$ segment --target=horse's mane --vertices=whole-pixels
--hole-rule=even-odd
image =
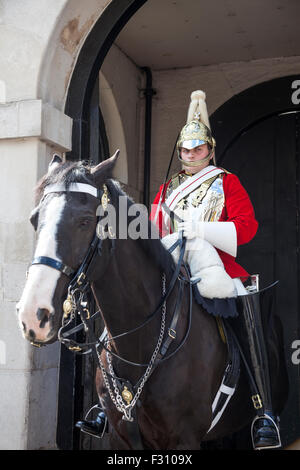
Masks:
[[[137,241],[143,249],[149,256],[167,275],[171,275],[174,265],[174,261],[172,256],[167,250],[162,243],[159,237],[157,227],[151,222],[146,214],[140,216],[145,217],[144,222],[145,226],[147,226],[148,236],[147,238],[141,238],[137,239]],[[128,208],[135,203],[130,197],[121,187],[120,183],[115,180],[111,179],[106,182],[111,195],[114,197],[114,202],[117,203],[117,198],[120,196],[125,196],[127,199]],[[151,234],[155,234],[155,238],[151,238]]]
[[[36,203],[40,200],[47,185],[59,183],[63,183],[67,187],[72,183],[77,182],[89,184],[95,184],[91,172],[91,164],[87,161],[80,161],[72,162],[68,161],[58,165],[51,171],[41,178],[36,187],[35,191]],[[160,268],[166,275],[170,275],[174,266],[174,262],[172,256],[166,249],[158,237],[157,229],[145,214],[144,216],[146,220],[143,222],[147,225],[149,235],[147,239],[139,238],[137,241],[142,248],[149,256]],[[122,190],[120,183],[112,179],[105,180],[113,201],[112,202],[117,205],[119,196],[127,197],[127,208],[136,203]],[[156,233],[156,238],[151,238],[150,233]]]
[[[45,187],[51,184],[61,183],[65,184],[67,188],[71,183],[78,182],[89,184],[93,183],[91,180],[91,175],[90,173],[91,167],[88,161],[79,161],[73,162],[67,161],[56,166],[53,170],[49,172],[41,178],[37,185],[35,189],[35,194],[36,202],[40,200],[40,199],[43,194]]]

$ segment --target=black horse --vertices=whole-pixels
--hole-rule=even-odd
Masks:
[[[180,292],[179,275],[165,302],[160,304],[172,281],[176,267],[172,257],[155,234],[154,226],[147,220],[147,236],[121,236],[119,226],[121,217],[120,200],[128,215],[134,204],[112,178],[117,155],[93,167],[80,161],[63,163],[57,156],[52,160],[48,172],[39,183],[36,191],[37,205],[31,216],[31,221],[38,235],[34,262],[29,270],[28,277],[18,308],[19,317],[24,336],[36,345],[43,345],[56,341],[63,322],[63,303],[67,296],[70,280],[84,261],[97,232],[101,242],[90,278],[92,291],[105,323],[110,341],[106,343],[106,349],[98,350],[101,365],[107,372],[97,371],[96,384],[99,397],[108,417],[112,449],[133,449],[127,425],[116,405],[120,399],[121,389],[117,400],[112,376],[123,379],[123,404],[130,403],[132,390],[125,383],[138,384],[138,400],[134,409],[143,446],[149,449],[199,449],[203,441],[215,440],[237,431],[250,422],[255,414],[251,403],[248,381],[243,369],[235,392],[221,419],[208,434],[212,419],[212,404],[221,382],[227,362],[227,346],[222,339],[215,318],[189,297],[190,291],[188,282],[183,282],[185,288]],[[280,414],[286,398],[285,377],[282,381],[283,364],[278,354],[272,356],[271,366],[275,392],[273,397],[276,413]],[[116,223],[110,237],[102,237],[100,232],[108,228],[99,225],[99,212],[107,202],[115,209]],[[179,292],[182,297],[178,314],[178,321],[164,360],[157,360],[161,345],[165,343],[178,299]],[[132,213],[127,219],[127,228],[139,230]],[[73,185],[78,183],[77,191],[67,191]],[[153,366],[147,377],[148,366],[152,360]],[[140,214],[140,225],[146,215]],[[192,306],[192,326],[190,314]]]

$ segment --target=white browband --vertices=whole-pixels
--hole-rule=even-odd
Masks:
[[[99,192],[97,188],[91,185],[83,183],[71,183],[68,187],[68,188],[63,184],[54,184],[47,186],[46,187],[44,191],[44,196],[48,194],[48,193],[59,192],[76,192],[87,193],[92,195],[97,198],[99,194]]]

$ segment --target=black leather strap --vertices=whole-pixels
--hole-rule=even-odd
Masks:
[[[184,220],[178,216],[175,212],[170,209],[165,202],[161,204],[166,213],[168,214],[172,221],[174,221],[174,219],[178,222],[183,222]]]
[[[41,264],[46,265],[57,270],[70,277],[74,274],[75,271],[71,268],[63,263],[55,259],[49,257],[43,256],[38,257],[34,258],[31,264],[33,265],[37,264]]]
[[[135,450],[144,450],[144,448],[141,435],[139,426],[137,418],[137,411],[135,406],[132,410],[132,414],[133,420],[132,422],[126,421],[126,426],[129,439],[131,445],[134,451]]]
[[[184,286],[184,281],[180,280],[179,290],[177,298],[176,305],[172,320],[169,328],[168,329],[168,334],[162,346],[159,354],[158,355],[158,360],[161,360],[162,357],[164,357],[170,345],[175,338],[176,340],[176,328],[178,320],[182,305],[182,301]]]

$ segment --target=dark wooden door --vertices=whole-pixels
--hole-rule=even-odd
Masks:
[[[300,436],[300,407],[299,403],[300,391],[299,366],[292,363],[292,343],[300,337],[299,286],[300,288],[299,255],[299,142],[300,112],[291,112],[276,115],[254,123],[233,142],[219,161],[219,165],[238,175],[251,198],[259,225],[256,237],[248,244],[238,248],[238,262],[250,273],[260,273],[260,287],[265,287],[276,280],[281,281],[276,289],[276,312],[280,317],[284,327],[285,358],[288,370],[290,385],[289,399],[281,419],[283,445],[290,443]]]

